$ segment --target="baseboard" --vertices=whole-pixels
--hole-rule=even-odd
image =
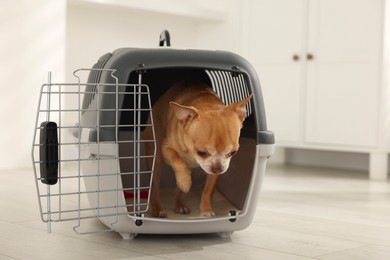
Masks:
[[[369,171],[369,154],[367,153],[348,152],[330,151],[302,149],[279,148],[271,158],[270,163],[282,163],[294,165],[310,166],[331,168],[351,170],[365,171]]]

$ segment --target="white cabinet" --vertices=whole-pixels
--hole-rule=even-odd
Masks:
[[[350,146],[375,147],[377,140],[377,128],[379,109],[378,102],[380,86],[380,70],[382,7],[382,0],[315,0],[309,2],[308,14],[309,18],[308,23],[307,52],[313,55],[313,59],[307,62],[306,67],[307,68],[305,141],[312,143],[341,145]]]
[[[266,98],[268,128],[274,131],[279,141],[287,143],[297,143],[303,138],[301,128],[303,117],[303,112],[305,73],[305,61],[303,57],[306,47],[305,34],[306,36],[306,10],[307,0],[297,0],[293,1],[279,0],[262,0],[258,1],[245,1],[244,16],[245,19],[243,28],[245,33],[244,37],[245,41],[244,49],[246,58],[248,57],[257,70],[261,81],[262,89]]]
[[[370,175],[375,178],[385,178],[387,174],[387,154],[381,147],[381,138],[379,133],[386,132],[381,129],[380,119],[382,85],[381,81],[383,28],[383,12],[384,4],[381,0],[253,0],[243,2],[243,20],[245,56],[253,63],[260,77],[266,103],[268,127],[274,131],[279,146],[288,147],[367,152],[371,154]]]

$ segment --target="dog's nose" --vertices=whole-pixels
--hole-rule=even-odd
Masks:
[[[216,163],[212,165],[211,168],[211,172],[215,174],[218,174],[222,172],[222,167],[220,163]]]

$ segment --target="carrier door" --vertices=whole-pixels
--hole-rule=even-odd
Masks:
[[[115,230],[119,218],[128,215],[137,215],[145,213],[149,206],[149,194],[154,164],[155,146],[154,130],[152,139],[141,141],[141,131],[146,127],[153,127],[153,123],[141,123],[140,118],[141,113],[151,113],[151,107],[149,89],[147,85],[135,84],[119,84],[114,70],[101,70],[93,69],[87,71],[91,74],[102,73],[110,73],[115,83],[102,83],[92,82],[82,83],[79,75],[83,70],[76,71],[76,84],[52,83],[49,76],[49,83],[43,85],[41,89],[34,133],[32,152],[32,157],[39,207],[42,220],[48,224],[48,229],[50,233],[52,222],[67,221],[74,221],[75,232],[86,233],[99,231],[101,226],[82,224],[89,220],[99,219],[109,227],[106,231]],[[123,109],[120,102],[124,97],[134,99],[134,104]],[[120,161],[131,161],[132,169],[125,172],[121,171]],[[141,148],[142,142],[150,145],[154,151],[150,154],[146,154]],[[132,186],[122,186],[122,179],[125,176],[132,179]],[[132,151],[121,152],[119,147],[123,144],[128,144],[132,146]],[[151,165],[150,169],[140,169],[147,159]],[[129,117],[128,121],[120,119],[123,112]],[[123,129],[131,130],[131,134],[121,134]],[[145,184],[140,182],[141,178],[150,180]],[[143,100],[143,107],[140,106],[140,100]]]

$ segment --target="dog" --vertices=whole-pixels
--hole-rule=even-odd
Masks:
[[[246,106],[251,99],[251,95],[241,101],[228,105],[224,104],[211,87],[201,82],[193,81],[182,81],[173,86],[156,101],[152,108],[153,121],[157,147],[151,194],[151,214],[155,217],[166,218],[168,214],[160,207],[159,190],[161,169],[164,162],[173,168],[178,190],[176,196],[176,213],[189,215],[190,211],[182,202],[182,193],[189,193],[192,183],[191,168],[201,167],[207,175],[205,185],[201,195],[200,210],[200,216],[209,217],[215,216],[212,207],[212,197],[219,177],[228,170],[230,159],[238,152],[240,132],[246,116]],[[146,127],[144,133],[145,140],[153,140],[152,127]],[[146,154],[153,154],[153,144],[146,141]],[[152,160],[148,160],[147,167],[151,169]],[[147,125],[151,124],[150,114]]]

